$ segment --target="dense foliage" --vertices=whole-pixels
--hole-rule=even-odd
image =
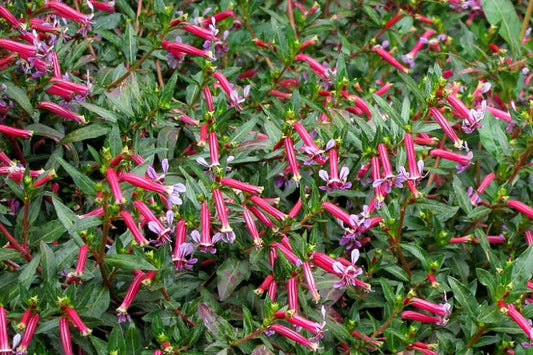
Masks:
[[[12,0],[0,4],[0,312],[0,353],[174,354],[187,353],[305,353],[319,349],[321,353],[527,354],[533,344],[533,246],[533,120],[531,0],[407,1],[223,1],[115,0],[32,1]]]

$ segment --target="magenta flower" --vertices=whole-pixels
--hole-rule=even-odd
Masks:
[[[136,274],[136,275],[129,286],[127,291],[122,302],[116,310],[117,314],[118,322],[122,323],[126,321],[131,321],[131,319],[127,312],[127,311],[141,287],[143,279],[144,279],[146,274],[144,272],[140,272]]]
[[[268,327],[268,330],[278,333],[283,336],[296,342],[297,343],[307,347],[312,351],[318,351],[318,344],[306,338],[300,334],[293,330],[280,324],[273,324]]]
[[[213,189],[213,198],[215,202],[215,207],[217,211],[217,214],[222,226],[221,230],[216,234],[220,234],[217,238],[219,238],[224,241],[228,243],[233,243],[235,239],[235,234],[232,228],[229,223],[228,216],[225,203],[224,198],[220,189]]]
[[[378,151],[381,164],[383,169],[384,177],[382,178],[375,178],[373,182],[373,188],[379,188],[383,185],[383,191],[386,193],[390,193],[393,185],[400,188],[403,187],[403,183],[409,178],[409,174],[406,171],[404,167],[400,167],[400,172],[397,176],[393,173],[388,154],[387,149],[385,145],[381,143],[378,146]],[[374,171],[379,172],[379,168],[373,169],[373,177],[377,177],[377,172],[374,176]],[[376,165],[376,161],[374,161],[372,166]]]
[[[473,154],[471,151],[464,155],[456,153],[451,152],[446,150],[435,148],[430,151],[430,155],[438,157],[457,162],[456,168],[460,174],[462,172],[472,163]]]
[[[320,178],[326,182],[326,186],[320,186],[319,189],[326,190],[329,194],[337,190],[342,191],[351,188],[352,185],[351,182],[346,182],[349,174],[349,169],[344,165],[341,169],[339,173],[338,168],[338,160],[337,153],[335,149],[331,149],[329,152],[329,159],[330,171],[329,175],[325,170],[320,170],[319,173]]]
[[[191,236],[193,240],[198,246],[203,253],[208,252],[212,254],[216,253],[216,249],[214,248],[214,244],[222,238],[222,234],[215,235],[212,239],[210,232],[210,211],[208,207],[207,202],[204,201],[201,206],[201,234],[197,230],[191,231]]]
[[[340,262],[336,262],[331,266],[337,275],[341,275],[341,280],[334,283],[333,286],[335,288],[344,288],[347,286],[357,286],[355,281],[357,277],[362,274],[362,269],[355,266],[360,254],[358,249],[354,249],[351,253],[351,265],[347,266],[344,265]]]
[[[69,321],[67,317],[61,317],[59,323],[59,327],[60,337],[63,349],[64,354],[67,355],[73,355],[73,351],[69,326]]]

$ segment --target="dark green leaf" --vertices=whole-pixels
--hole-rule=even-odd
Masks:
[[[41,256],[40,254],[33,254],[33,258],[31,262],[22,267],[19,276],[18,281],[21,287],[28,289],[33,281],[37,277],[37,273],[36,271],[38,266],[40,262]]]
[[[42,276],[45,282],[51,285],[58,280],[57,276],[57,272],[56,259],[54,253],[46,243],[42,242],[40,243],[41,257],[41,270]]]
[[[96,123],[83,127],[68,134],[58,143],[65,144],[73,142],[77,142],[89,139],[97,138],[106,134],[110,131],[110,127],[101,123]]]
[[[134,270],[138,269],[147,271],[154,270],[158,270],[154,266],[141,256],[129,254],[119,254],[115,255],[109,255],[104,258],[105,263],[112,266],[126,270]]]
[[[114,327],[109,336],[109,340],[107,348],[109,354],[115,352],[118,354],[126,354],[126,345],[125,336],[121,324],[117,323]]]
[[[520,52],[521,40],[518,35],[520,32],[520,22],[513,4],[510,0],[482,0],[482,7],[490,24],[494,26],[499,26],[499,33],[509,46],[514,55],[518,55]]]
[[[71,177],[78,188],[84,193],[90,196],[96,195],[96,189],[95,184],[90,178],[83,174],[77,169],[75,168],[59,156],[56,156],[55,160],[56,159]]]
[[[513,285],[518,286],[524,286],[528,283],[526,282],[531,279],[533,272],[533,245],[531,245],[514,261],[511,280]]]
[[[462,307],[468,316],[475,318],[477,317],[479,310],[479,306],[476,301],[476,299],[469,289],[465,286],[458,280],[450,276],[449,275],[448,280],[453,292],[453,296]]]
[[[174,72],[170,78],[166,83],[159,100],[159,107],[163,109],[167,109],[170,108],[170,104],[172,99],[173,98],[176,87],[177,80],[179,75],[179,71],[174,71]]]
[[[140,340],[141,335],[139,331],[136,327],[134,322],[130,322],[127,330],[126,337],[126,353],[131,354],[139,354],[142,348]]]
[[[472,211],[472,204],[469,198],[466,194],[465,190],[461,182],[461,181],[457,175],[453,175],[453,189],[459,205],[464,212],[468,214]]]
[[[227,299],[242,281],[247,280],[250,276],[250,267],[248,262],[233,258],[231,258],[226,260],[223,264],[218,267],[217,272],[217,284],[218,294],[221,301]]]
[[[17,86],[10,82],[0,82],[0,86],[5,85],[5,94],[10,98],[17,102],[29,115],[33,115],[34,110],[32,105],[25,91]]]
[[[114,113],[113,112],[96,105],[87,102],[81,101],[80,104],[82,106],[88,110],[94,113],[105,120],[112,123],[116,123],[119,119],[119,117]]]
[[[511,151],[509,141],[502,127],[501,126],[501,122],[493,117],[490,113],[486,113],[486,118],[482,121],[483,125],[478,131],[479,131],[481,142],[483,146],[497,161],[501,161],[504,156],[509,155]]]

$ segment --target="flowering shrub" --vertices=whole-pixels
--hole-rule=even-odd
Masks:
[[[532,43],[529,31],[532,1],[489,0],[477,1],[320,1],[264,1],[209,2],[57,0],[32,1],[12,0],[0,4],[0,266],[0,353],[74,354],[285,353],[394,353],[453,354],[493,353],[526,354],[533,343],[533,228],[533,140]]]

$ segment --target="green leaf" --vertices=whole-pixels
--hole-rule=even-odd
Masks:
[[[77,169],[71,165],[62,158],[56,155],[56,159],[71,177],[78,188],[84,193],[90,196],[96,195],[96,185],[90,178],[83,174]]]
[[[103,340],[97,337],[93,336],[89,337],[89,338],[96,351],[98,355],[107,355],[108,353],[107,344],[108,343]]]
[[[167,109],[170,108],[170,104],[173,97],[176,86],[177,80],[179,75],[179,71],[174,71],[174,72],[170,78],[166,83],[159,100],[159,107],[163,109]]]
[[[57,272],[56,259],[54,253],[46,243],[42,242],[40,243],[41,257],[41,273],[43,278],[45,282],[51,285],[57,280]]]
[[[480,138],[483,146],[497,161],[501,161],[504,156],[510,154],[511,150],[510,146],[509,141],[501,125],[501,122],[493,117],[488,111],[485,118],[482,122],[483,122],[483,126],[479,130]]]
[[[139,354],[142,348],[140,340],[141,335],[139,331],[136,327],[134,322],[130,322],[127,330],[126,337],[126,353],[131,354]]]
[[[85,298],[81,299],[81,303],[86,310],[84,313],[85,316],[96,318],[100,318],[108,309],[110,304],[110,293],[108,289],[102,285],[89,284],[84,291],[88,291]]]
[[[136,57],[138,49],[137,40],[136,33],[135,35],[135,30],[131,23],[128,23],[126,28],[125,35],[123,41],[123,50],[126,56],[126,60],[133,65],[136,61]]]
[[[73,224],[77,221],[79,217],[75,214],[66,206],[58,200],[56,196],[52,195],[52,201],[57,214],[58,218],[64,226],[66,230],[70,230]],[[78,245],[83,245],[84,243],[80,236],[75,232],[70,232],[70,234]]]
[[[470,200],[466,194],[465,190],[461,182],[461,181],[457,175],[453,175],[453,189],[459,205],[462,210],[467,214],[471,213],[472,209],[472,205]]]
[[[510,0],[482,0],[482,7],[489,23],[494,26],[499,26],[499,33],[509,46],[514,55],[518,55],[520,52],[520,39],[518,35],[520,32],[520,22],[513,4]]]
[[[237,258],[229,258],[217,269],[217,288],[219,297],[222,302],[227,299],[242,281],[247,280],[250,276],[250,266],[248,262],[236,259]]]
[[[30,115],[33,115],[34,110],[32,105],[25,91],[17,86],[9,82],[0,82],[0,86],[3,85],[5,86],[5,95],[14,100]]]
[[[107,121],[112,123],[116,123],[119,119],[119,117],[114,113],[113,112],[96,105],[86,102],[81,101],[80,104],[82,106],[88,110],[96,114],[100,117]]]
[[[516,258],[513,265],[512,276],[511,280],[513,285],[518,286],[524,286],[527,284],[527,280],[531,279],[533,272],[533,245],[531,245],[517,258]]]
[[[8,248],[0,248],[0,260],[18,259],[19,257],[20,259],[21,255],[17,250]]]
[[[30,247],[38,244],[42,241],[46,243],[51,243],[57,240],[65,233],[66,229],[60,221],[56,219],[48,222],[46,224],[39,226],[33,226],[30,230],[30,237],[29,239],[30,243]]]
[[[67,144],[67,143],[83,141],[83,140],[96,138],[106,134],[110,131],[110,127],[106,125],[99,123],[95,123],[87,126],[83,127],[68,134],[58,143],[61,144]]]
[[[41,136],[49,138],[55,141],[55,142],[59,142],[64,137],[64,133],[60,132],[57,130],[42,124],[38,123],[34,124],[31,124],[27,126],[26,125],[26,129],[33,131],[33,135],[36,136]]]
[[[478,268],[476,268],[476,275],[480,283],[488,288],[490,296],[494,299],[495,296],[496,298],[496,284],[495,279],[493,274],[492,274],[488,271],[484,269]]]
[[[175,147],[181,130],[179,127],[174,127],[171,126],[167,127],[163,127],[160,131],[157,138],[157,147],[166,149],[164,151],[158,154],[160,160],[166,158],[170,160],[173,159]]]
[[[248,120],[237,129],[235,131],[229,138],[229,142],[233,142],[240,143],[244,141],[245,139],[255,126],[257,122],[257,116]]]
[[[453,292],[454,297],[468,315],[473,318],[477,317],[479,309],[479,306],[474,295],[471,292],[471,291],[458,280],[450,276],[449,275],[448,280]]]
[[[118,354],[126,354],[126,345],[125,336],[121,324],[117,323],[109,335],[109,339],[107,349],[109,354],[115,352]]]
[[[33,281],[37,276],[36,270],[39,265],[41,257],[41,254],[34,254],[31,262],[25,265],[20,272],[18,280],[20,286],[26,289],[28,289]]]
[[[129,254],[118,254],[114,255],[109,255],[104,258],[105,263],[112,266],[126,270],[135,270],[137,269],[149,271],[152,270],[158,270],[154,266],[141,256]]]

